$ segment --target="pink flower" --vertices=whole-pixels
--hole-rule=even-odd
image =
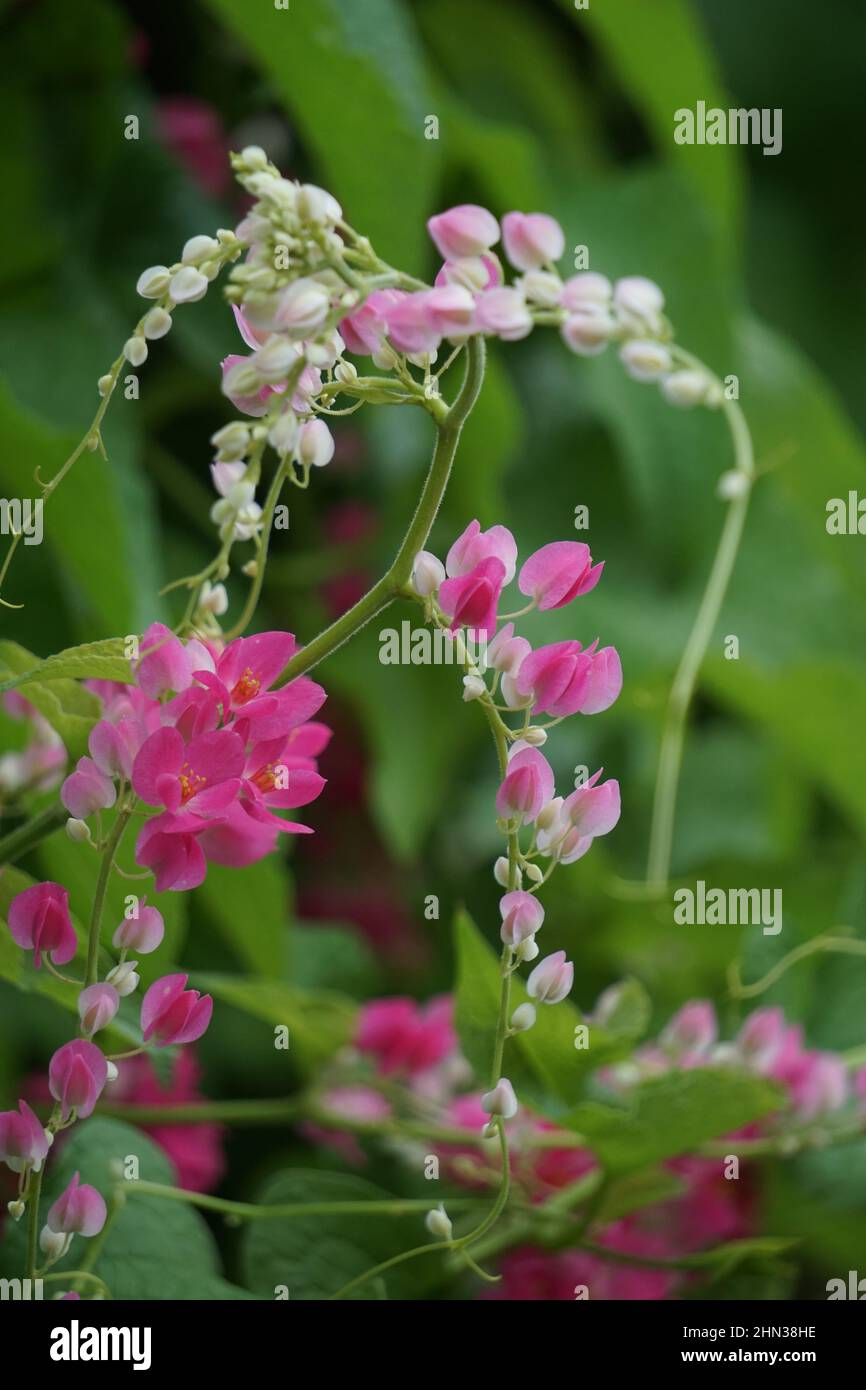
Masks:
[[[52,1056],[49,1066],[49,1087],[52,1097],[62,1105],[62,1121],[68,1120],[71,1111],[75,1109],[78,1119],[87,1118],[92,1112],[106,1083],[107,1077],[107,1061],[101,1049],[93,1043],[85,1040],[74,1040],[59,1048]]]
[[[554,794],[554,775],[549,763],[542,753],[536,748],[516,745],[509,759],[506,774],[497,794],[496,808],[499,815],[506,818],[517,815],[525,822],[534,821],[542,807]]]
[[[771,1067],[783,1046],[786,1030],[783,1009],[776,1007],[768,1007],[756,1010],[745,1019],[738,1035],[736,1046],[743,1059],[757,1070],[763,1072]]]
[[[116,948],[141,954],[149,954],[158,948],[164,938],[164,920],[162,914],[154,907],[146,905],[146,898],[139,901],[135,917],[125,917],[113,933],[112,942]]]
[[[79,1234],[89,1238],[102,1231],[107,1216],[106,1205],[100,1193],[91,1185],[79,1183],[79,1173],[75,1172],[68,1186],[50,1208],[46,1217],[46,1224],[51,1231],[58,1234]]]
[[[801,1120],[806,1121],[840,1108],[848,1098],[848,1085],[847,1072],[844,1061],[834,1054],[816,1051],[803,1051],[786,1069],[784,1080],[789,1089],[792,1102]]]
[[[500,230],[495,217],[485,208],[472,204],[456,206],[429,219],[427,225],[430,236],[445,261],[481,256],[499,240]]]
[[[117,990],[110,984],[102,982],[94,984],[82,990],[78,999],[78,1009],[83,1031],[90,1036],[106,1027],[116,1015],[120,1002]]]
[[[371,1055],[375,1060],[377,1071],[383,1075],[398,1073],[410,1076],[425,1072],[443,1060],[456,1049],[456,1038],[453,1023],[453,1004],[450,996],[438,996],[425,1006],[420,1006],[410,999],[401,997],[371,1001],[361,1008],[355,1044],[359,1051]]]
[[[189,976],[180,973],[163,977],[152,984],[145,994],[141,1006],[141,1025],[144,1042],[152,1041],[158,1046],[178,1045],[198,1040],[206,1030],[212,1017],[213,1001],[209,995],[201,996],[198,991],[185,989]]]
[[[270,397],[274,394],[280,394],[284,389],[284,384],[266,384],[248,393],[242,388],[239,373],[234,370],[241,365],[252,365],[255,357],[238,354],[229,354],[221,361],[222,377],[222,391],[236,408],[243,413],[253,417],[260,417],[265,415],[269,407]]]
[[[607,647],[599,650],[588,649],[587,653],[591,658],[591,663],[588,681],[580,708],[582,714],[589,715],[605,711],[615,702],[621,692],[623,679],[620,658],[615,648]]]
[[[447,285],[459,285],[475,294],[485,290],[497,287],[503,283],[502,267],[496,255],[491,253],[483,256],[446,260],[435,277],[434,284],[437,288]]]
[[[206,820],[186,813],[177,814],[165,812],[146,822],[138,837],[135,854],[137,863],[152,870],[155,876],[155,891],[186,891],[200,885],[206,876],[206,859],[196,837],[211,824]]]
[[[121,776],[128,780],[131,775],[133,761],[143,739],[144,732],[140,719],[128,717],[115,722],[105,719],[100,720],[91,730],[88,741],[88,747],[93,760],[99,770],[107,777]]]
[[[62,885],[50,881],[35,885],[17,894],[10,904],[7,919],[13,939],[22,949],[34,951],[34,965],[39,970],[43,951],[48,954],[53,965],[64,965],[74,958],[77,948],[77,940],[68,909],[68,892]]]
[[[502,940],[505,944],[515,947],[525,940],[535,935],[542,925],[544,918],[544,910],[541,904],[533,894],[520,890],[515,890],[504,895],[500,900],[499,907],[502,923],[500,934]]]
[[[486,656],[488,665],[501,672],[512,677],[516,675],[524,658],[532,649],[527,639],[514,635],[514,622],[508,622],[496,634],[492,641],[488,644]]]
[[[510,583],[514,576],[516,565],[517,547],[512,533],[504,526],[496,525],[482,532],[477,519],[472,521],[451,547],[446,557],[446,573],[450,579],[468,574],[483,560],[494,557],[501,561],[505,570],[504,584]]]
[[[170,813],[185,809],[198,816],[223,812],[237,796],[245,761],[244,744],[235,732],[226,729],[200,735],[187,745],[177,729],[165,727],[150,735],[140,749],[133,766],[132,783],[136,794],[150,805],[163,805]]]
[[[526,988],[530,997],[538,1002],[552,1005],[562,1001],[569,993],[573,984],[574,971],[573,964],[567,961],[564,951],[558,951],[543,959],[530,973]]]
[[[434,323],[430,309],[430,296],[433,291],[420,291],[406,296],[388,309],[387,319],[388,339],[398,351],[412,355],[433,353],[439,348],[442,335]]]
[[[515,341],[526,337],[533,329],[533,320],[523,295],[519,289],[508,285],[485,291],[476,299],[476,325],[480,331],[496,336],[505,341]]]
[[[49,1142],[43,1126],[28,1104],[23,1100],[19,1100],[17,1112],[13,1110],[0,1112],[0,1158],[13,1172],[22,1173],[29,1165],[38,1173],[49,1151]]]
[[[589,546],[580,542],[563,541],[549,543],[532,554],[522,566],[518,579],[518,586],[524,595],[534,598],[540,611],[562,607],[577,597],[590,591],[599,581],[605,562],[593,566]]]
[[[495,632],[497,621],[497,606],[505,578],[505,567],[499,559],[492,557],[481,561],[467,574],[443,582],[439,591],[439,602],[443,612],[451,619],[450,627],[452,631],[464,626],[479,634],[489,637]]]
[[[583,837],[592,838],[609,833],[618,823],[621,811],[619,782],[612,779],[596,785],[604,770],[600,769],[587,782],[577,789],[565,800],[563,809],[575,830]]]
[[[185,690],[192,682],[192,672],[190,659],[183,643],[162,623],[152,623],[144,633],[140,645],[140,659],[135,670],[138,687],[151,699],[157,699],[166,692]]]
[[[529,271],[559,260],[563,254],[565,242],[563,230],[557,221],[544,213],[525,214],[518,212],[512,212],[505,215],[502,221],[503,244],[508,259],[514,267],[522,271]]]
[[[679,1065],[685,1067],[692,1066],[706,1057],[716,1040],[718,1029],[715,1010],[711,1002],[705,1001],[690,1001],[681,1008],[669,1022],[660,1039],[662,1046],[676,1054]]]
[[[407,297],[406,292],[393,289],[386,289],[373,292],[359,310],[340,321],[339,330],[349,351],[355,354],[374,356],[380,351],[387,331],[388,315],[395,306]]]
[[[516,681],[517,692],[533,701],[533,713],[546,712],[555,717],[566,716],[578,712],[589,714],[605,710],[617,697],[622,687],[622,674],[618,655],[612,647],[596,652],[594,646],[584,651],[578,641],[568,640],[537,649],[522,662]]]
[[[474,320],[475,300],[471,292],[466,288],[457,284],[447,284],[430,290],[427,297],[427,313],[434,330],[444,337],[456,342],[461,341],[472,334],[474,330]]]
[[[62,785],[60,795],[62,803],[71,816],[78,819],[85,819],[99,810],[110,808],[116,801],[116,789],[112,781],[101,772],[94,761],[88,757],[79,758],[75,771],[66,778]]]

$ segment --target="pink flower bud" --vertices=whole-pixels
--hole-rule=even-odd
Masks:
[[[79,1183],[79,1173],[75,1172],[67,1187],[50,1208],[46,1217],[46,1226],[53,1232],[59,1234],[79,1234],[89,1238],[102,1231],[107,1216],[106,1205],[100,1193],[92,1185]]]
[[[562,1001],[572,989],[574,972],[573,963],[566,961],[565,951],[558,951],[543,959],[530,973],[526,986],[528,994],[538,1002],[552,1005]]]
[[[771,1066],[782,1049],[786,1032],[786,1028],[783,1011],[778,1007],[769,1007],[756,1010],[745,1019],[737,1038],[737,1050],[747,1064],[762,1072]]]
[[[462,341],[475,331],[474,323],[475,299],[468,289],[456,284],[451,284],[432,289],[427,296],[427,314],[434,331],[443,337],[456,342]]]
[[[143,729],[139,719],[126,718],[114,723],[107,719],[100,720],[91,730],[88,741],[88,747],[93,760],[99,770],[108,777],[121,776],[128,780],[131,775],[133,761],[143,739]]]
[[[441,343],[442,334],[434,323],[430,308],[430,297],[433,291],[421,291],[406,296],[387,310],[388,339],[399,352],[416,355],[434,353]]]
[[[137,666],[136,679],[139,687],[150,699],[157,699],[167,691],[182,692],[192,683],[192,673],[189,659],[183,643],[162,623],[152,623],[143,635],[140,646],[141,656]]]
[[[522,271],[529,271],[560,259],[564,252],[565,240],[562,228],[554,218],[542,213],[525,214],[520,212],[512,212],[505,215],[502,221],[502,234],[506,255],[513,266]]]
[[[517,1114],[518,1108],[518,1101],[511,1082],[506,1078],[501,1078],[492,1090],[482,1095],[481,1100],[481,1108],[486,1114],[507,1119],[513,1118]]]
[[[456,206],[429,219],[427,225],[430,236],[445,261],[481,256],[499,240],[500,230],[495,217],[485,208],[472,204]]]
[[[12,937],[19,946],[26,950],[33,950],[35,968],[40,969],[42,952],[48,953],[53,964],[62,966],[74,958],[77,948],[77,940],[68,909],[68,892],[62,885],[52,882],[44,882],[33,886],[16,895],[9,906],[7,918]]]
[[[118,949],[134,951],[141,954],[148,954],[154,951],[162,942],[164,935],[164,920],[162,914],[154,907],[148,906],[141,900],[136,916],[125,918],[116,929],[112,938],[113,945]]]
[[[500,900],[499,907],[502,920],[500,935],[503,943],[515,947],[525,940],[535,935],[544,922],[544,908],[535,896],[523,890],[515,890],[504,895]]]
[[[588,271],[579,273],[571,277],[564,283],[560,297],[561,306],[569,313],[591,312],[598,309],[606,309],[610,306],[612,295],[612,286],[610,280],[603,275]]]
[[[613,779],[596,786],[602,772],[601,768],[586,783],[579,787],[565,800],[563,809],[573,827],[581,837],[595,837],[609,833],[618,823],[621,811],[619,782]]]
[[[577,597],[591,591],[598,582],[604,567],[604,561],[593,566],[589,546],[582,542],[562,541],[547,544],[531,555],[522,566],[518,579],[518,586],[524,595],[534,598],[540,611],[562,607]]]
[[[514,576],[517,556],[517,545],[511,532],[505,526],[495,525],[482,532],[477,518],[471,522],[450,549],[446,557],[446,573],[451,578],[464,575],[476,567],[480,561],[494,556],[502,562],[505,570],[504,584],[510,583]]]
[[[497,793],[496,804],[497,813],[503,817],[521,816],[524,822],[530,822],[534,820],[545,803],[552,797],[554,790],[554,774],[546,758],[537,748],[515,745],[516,750],[510,756],[505,777]]]
[[[459,285],[469,290],[473,295],[502,284],[503,278],[501,263],[493,252],[482,256],[446,261],[436,275],[434,284],[437,288],[446,285]]]
[[[662,1045],[684,1059],[694,1060],[707,1054],[715,1041],[718,1029],[714,1007],[709,1001],[691,1001],[685,1005],[674,1015],[661,1035]]]
[[[423,597],[427,597],[436,592],[446,577],[445,567],[435,555],[427,551],[421,551],[415,558],[412,576],[412,583],[416,593]]]
[[[515,341],[524,338],[533,330],[533,320],[522,292],[514,287],[504,286],[483,292],[476,301],[476,324],[479,331],[498,337],[504,341]]]
[[[488,637],[495,631],[497,606],[505,578],[505,568],[499,559],[491,557],[478,563],[469,573],[443,582],[439,590],[439,602],[443,612],[451,619],[450,627],[452,631],[462,626],[469,628],[475,633]]]
[[[213,1001],[209,995],[201,996],[197,990],[185,990],[188,978],[187,974],[175,974],[160,978],[145,992],[141,1008],[141,1024],[144,1042],[153,1041],[158,1047],[195,1041],[206,1031],[212,1015]]]
[[[81,757],[75,769],[63,782],[60,793],[61,801],[72,817],[83,821],[98,810],[110,808],[116,801],[116,789],[112,780],[103,773],[90,757]]]
[[[83,1031],[90,1036],[107,1026],[116,1015],[119,1005],[119,996],[117,990],[109,983],[97,983],[82,990],[78,1000],[78,1009]]]
[[[98,1046],[91,1042],[77,1039],[62,1046],[52,1056],[49,1066],[49,1090],[54,1099],[62,1105],[62,1120],[68,1119],[72,1110],[76,1110],[78,1118],[87,1118],[93,1111],[107,1080],[107,1063],[104,1055]]]
[[[13,1172],[20,1173],[29,1165],[38,1172],[48,1153],[50,1145],[44,1129],[38,1118],[24,1100],[19,1100],[18,1111],[13,1110],[0,1112],[0,1158]]]

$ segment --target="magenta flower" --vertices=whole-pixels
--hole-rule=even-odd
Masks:
[[[577,597],[590,591],[598,582],[604,567],[603,561],[593,567],[589,546],[581,542],[562,541],[549,543],[532,554],[522,566],[518,579],[518,586],[524,595],[534,598],[540,611],[562,607]]]
[[[87,1118],[93,1111],[107,1081],[107,1061],[101,1049],[90,1041],[76,1039],[60,1047],[52,1056],[49,1066],[49,1089],[52,1097],[61,1104],[63,1121],[67,1120],[74,1109],[79,1119]]]
[[[621,692],[623,680],[620,658],[615,648],[609,646],[595,652],[594,647],[586,650],[591,659],[591,664],[588,681],[580,708],[582,714],[589,715],[605,711],[615,702]]]
[[[392,998],[372,1001],[362,1006],[355,1043],[358,1050],[373,1057],[378,1072],[385,1076],[400,1073],[415,1077],[446,1059],[457,1047],[453,1023],[453,1002],[450,996],[438,996],[422,1007],[406,997]]]
[[[502,222],[503,242],[507,258],[514,267],[522,271],[529,271],[559,260],[563,254],[565,244],[564,233],[558,222],[547,214],[539,213],[526,214],[512,211],[504,216]]]
[[[20,1173],[29,1165],[38,1172],[48,1153],[50,1145],[43,1126],[25,1100],[19,1100],[17,1112],[13,1110],[0,1112],[0,1158],[13,1172]]]
[[[146,900],[142,899],[139,903],[136,915],[129,918],[125,917],[113,934],[112,941],[116,948],[143,954],[152,953],[161,943],[164,936],[164,920],[162,914],[154,907],[146,905]]]
[[[706,1057],[717,1038],[718,1027],[714,1006],[708,1001],[698,1000],[687,1003],[674,1015],[661,1035],[662,1046],[676,1054],[680,1066],[692,1066]]]
[[[505,777],[497,793],[496,808],[499,815],[503,817],[520,816],[526,822],[534,821],[542,807],[554,794],[554,775],[549,763],[540,750],[517,743],[510,757]]]
[[[500,936],[505,944],[515,947],[525,940],[535,935],[543,923],[545,914],[542,905],[534,895],[522,890],[516,890],[505,894],[500,900],[499,907],[502,922]]]
[[[567,640],[538,648],[524,658],[516,679],[516,688],[520,695],[533,700],[533,713],[546,712],[556,717],[574,714],[580,709],[588,687],[592,660],[591,656],[583,651],[581,643],[575,640]]]
[[[505,578],[505,568],[501,560],[491,557],[479,562],[469,573],[444,581],[439,589],[439,602],[443,612],[451,619],[450,627],[452,631],[462,626],[487,637],[494,633],[497,625],[497,606]]]
[[[592,838],[609,833],[618,823],[621,812],[620,790],[618,781],[611,779],[596,786],[603,770],[599,769],[587,782],[578,788],[565,800],[563,809],[573,827],[580,836]]]
[[[517,341],[527,336],[533,328],[533,320],[523,295],[520,290],[512,286],[501,286],[482,292],[476,302],[476,324],[478,329],[485,333],[496,336],[504,341]]]
[[[201,885],[206,875],[206,860],[196,837],[211,824],[206,819],[185,813],[177,814],[165,812],[146,822],[138,837],[135,854],[137,863],[152,870],[155,876],[155,891],[186,891]]]
[[[51,1231],[57,1234],[78,1234],[88,1237],[96,1236],[103,1228],[107,1216],[106,1205],[100,1193],[92,1185],[79,1183],[79,1173],[75,1172],[67,1187],[50,1208],[46,1217],[46,1224]]]
[[[543,959],[530,973],[526,988],[530,997],[538,1002],[552,1005],[562,1001],[572,989],[574,972],[573,963],[566,961],[565,951],[558,951]]]
[[[499,240],[500,230],[497,220],[488,210],[478,205],[467,204],[456,206],[429,219],[427,225],[428,231],[444,261],[481,256]]]
[[[157,699],[163,694],[170,691],[178,692],[186,689],[192,682],[191,660],[184,645],[163,623],[152,623],[144,633],[140,645],[140,659],[135,670],[138,687],[151,699]]]
[[[450,579],[468,574],[483,560],[494,557],[502,562],[505,572],[504,584],[510,583],[515,573],[517,554],[517,545],[511,532],[505,526],[495,525],[482,533],[479,522],[475,518],[449,549],[446,559],[446,573]]]
[[[26,950],[34,950],[34,965],[39,970],[43,951],[48,954],[53,965],[64,965],[74,958],[77,948],[77,940],[68,909],[68,891],[61,885],[50,881],[35,885],[17,894],[10,904],[7,921],[13,938],[19,946]]]
[[[84,819],[101,809],[107,809],[114,805],[116,798],[116,789],[111,779],[105,775],[90,757],[81,757],[75,769],[63,782],[60,793],[62,803],[71,816],[77,819]]]
[[[213,999],[207,995],[201,996],[197,990],[185,990],[188,978],[187,974],[175,974],[160,978],[147,990],[142,1001],[140,1022],[144,1041],[160,1046],[177,1045],[194,1041],[201,1037],[209,1025],[213,1008]]]
[[[175,728],[165,727],[150,735],[142,745],[133,765],[132,784],[137,795],[150,805],[162,805],[170,812],[185,810],[195,816],[219,813],[227,809],[238,793],[245,760],[244,746],[237,734],[226,729],[203,734],[187,744]]]
[[[94,983],[80,992],[78,1000],[78,1009],[83,1030],[89,1037],[107,1026],[115,1016],[119,1007],[119,996],[117,991],[110,983]]]
[[[89,733],[88,746],[92,759],[99,771],[107,777],[121,776],[126,779],[130,778],[134,759],[144,737],[144,729],[140,720],[133,717],[125,717],[114,723],[107,719],[100,720]]]

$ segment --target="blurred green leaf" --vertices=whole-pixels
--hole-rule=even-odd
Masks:
[[[15,676],[28,675],[38,663],[38,658],[14,642],[3,640],[0,644],[0,676],[17,686],[20,694],[30,701],[62,739],[72,761],[86,753],[89,732],[98,718],[101,706],[96,696],[71,679],[34,680],[30,679],[15,680]]]
[[[261,977],[280,977],[284,973],[288,956],[293,893],[291,880],[286,865],[275,855],[271,855],[240,870],[214,864],[209,866],[207,877],[196,893],[196,912],[205,911],[208,929],[214,925],[231,948],[244,968]]]
[[[130,661],[124,654],[125,639],[117,638],[88,643],[66,649],[42,660],[36,659],[35,664],[31,669],[0,682],[0,692],[16,688],[32,680],[54,682],[60,678],[81,679],[99,679],[127,683],[131,680]]]
[[[213,995],[221,1002],[232,1006],[266,1023],[273,1039],[276,1027],[286,1026],[289,1031],[289,1055],[297,1058],[302,1070],[314,1072],[350,1040],[354,1027],[355,1005],[335,992],[301,990],[275,980],[245,978],[196,972],[192,980],[196,987]]]

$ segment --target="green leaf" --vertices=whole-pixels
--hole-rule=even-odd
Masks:
[[[271,6],[251,6],[243,0],[210,0],[211,6],[258,61],[285,104],[306,145],[315,156],[331,191],[343,205],[348,219],[363,234],[369,236],[379,254],[407,270],[418,269],[426,238],[424,225],[439,167],[438,141],[425,139],[424,122],[431,109],[414,33],[403,8],[393,0],[366,0],[362,6],[329,0],[297,5],[276,14]],[[351,100],[351,121],[338,131],[334,128],[333,112],[344,107]]]
[[[248,1294],[222,1279],[215,1242],[201,1214],[184,1203],[136,1194],[129,1182],[124,1193],[126,1199],[113,1222],[93,1271],[108,1284],[114,1299],[178,1300],[247,1298]],[[44,1212],[78,1171],[82,1181],[97,1187],[108,1203],[117,1178],[115,1169],[136,1158],[140,1180],[176,1185],[175,1169],[163,1151],[138,1129],[118,1121],[94,1117],[74,1127],[47,1170],[43,1196]],[[17,1226],[9,1221],[2,1267],[11,1272],[19,1270],[24,1258],[25,1223]],[[88,1243],[76,1236],[68,1253],[55,1267],[59,1272],[78,1268]]]
[[[207,876],[196,895],[196,911],[205,911],[209,925],[216,927],[246,970],[258,976],[278,977],[283,975],[288,953],[293,893],[291,880],[285,864],[275,854],[241,870],[210,864]]]
[[[623,1172],[689,1152],[705,1141],[728,1134],[779,1108],[780,1091],[764,1079],[725,1069],[700,1068],[685,1072],[677,1072],[641,1083],[628,1091],[620,1108],[588,1101],[576,1107],[560,1121],[584,1136],[605,1167],[616,1172]]]
[[[304,1071],[312,1071],[319,1067],[349,1041],[353,1033],[355,1005],[336,993],[304,991],[272,979],[251,979],[197,972],[191,981],[195,986],[213,995],[219,1000],[265,1022],[272,1036],[275,1027],[286,1026],[289,1031],[289,1050]]]
[[[360,1274],[392,1256],[427,1242],[428,1238],[421,1215],[315,1215],[251,1222],[244,1233],[240,1252],[244,1282],[258,1295],[273,1298],[276,1287],[285,1286],[292,1301],[327,1298]],[[387,1200],[389,1193],[358,1177],[334,1173],[294,1170],[271,1177],[256,1197],[261,1204]],[[382,1277],[392,1297],[410,1298],[424,1280],[424,1271],[414,1269],[411,1261]],[[368,1301],[375,1292],[369,1282],[346,1297]],[[430,1263],[436,1256],[423,1257]]]
[[[125,638],[114,638],[87,643],[64,650],[42,660],[35,659],[35,665],[29,670],[0,681],[0,693],[16,688],[32,680],[52,682],[61,678],[82,679],[99,679],[127,683],[131,680],[130,661],[124,654]]]
[[[38,662],[38,658],[15,642],[1,641],[0,646],[0,675],[16,684],[22,696],[29,700],[61,737],[72,761],[86,753],[88,734],[99,716],[101,705],[97,697],[72,679],[58,679],[47,681],[27,679],[16,683],[14,678],[29,673]]]
[[[629,1054],[649,1022],[649,1000],[638,981],[625,981],[621,987],[617,1010],[604,1028],[588,1022],[568,999],[555,1006],[538,1006],[535,1026],[507,1041],[503,1070],[519,1091],[528,1089],[536,1106],[549,1110],[551,1095],[566,1104],[573,1104],[582,1092],[589,1072]],[[462,1049],[479,1077],[486,1083],[491,1068],[494,1036],[499,1007],[501,978],[499,961],[466,913],[460,911],[455,922],[457,968],[456,1021]],[[518,975],[512,976],[512,1009],[529,998]]]

